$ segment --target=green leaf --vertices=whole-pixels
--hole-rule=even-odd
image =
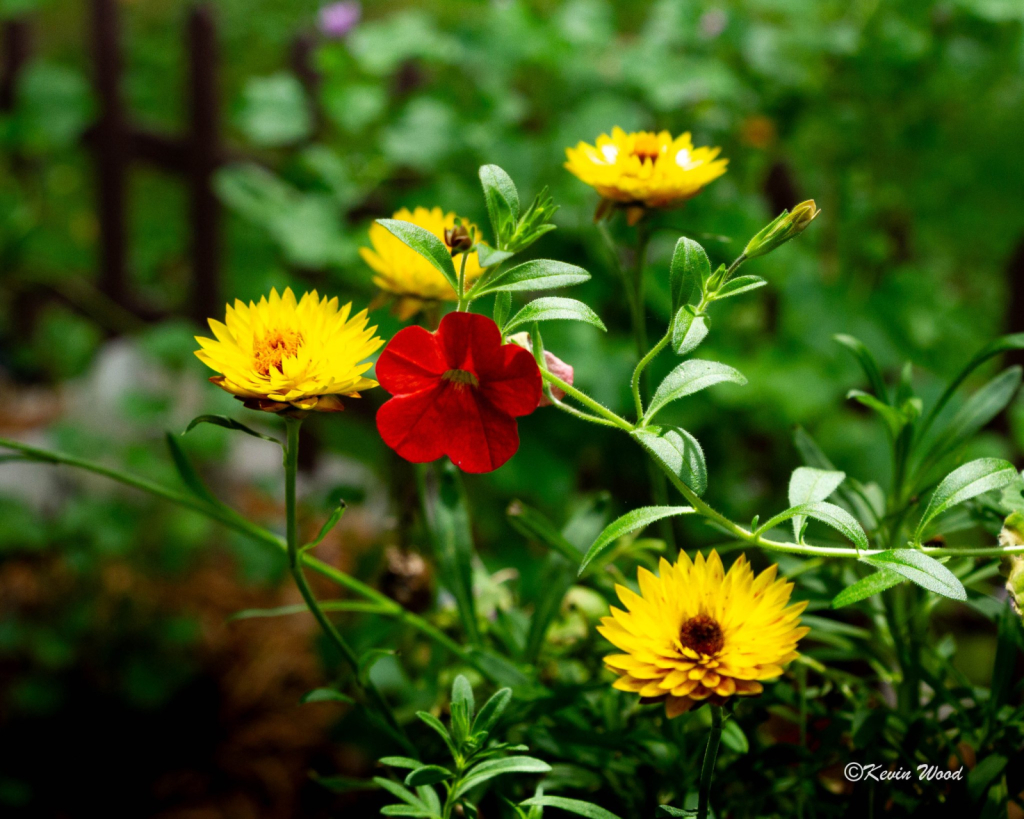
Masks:
[[[696,808],[689,809],[683,808],[678,808],[668,805],[658,805],[658,813],[663,816],[678,817],[688,817],[691,819],[696,816]]]
[[[461,621],[471,644],[479,644],[480,640],[472,582],[473,541],[469,515],[469,509],[460,473],[447,459],[444,463],[419,465],[417,469],[426,524],[437,561],[441,581],[455,597]]]
[[[831,608],[836,609],[850,605],[875,595],[906,581],[905,577],[893,571],[882,569],[875,573],[865,576],[839,593],[831,602]]]
[[[960,580],[948,569],[936,560],[924,553],[915,549],[895,549],[877,554],[863,557],[863,561],[877,568],[889,570],[898,574],[930,591],[962,602],[967,599],[966,592]]]
[[[880,369],[874,357],[864,344],[853,336],[842,334],[833,335],[834,340],[842,345],[852,352],[865,374],[876,397],[887,405],[889,401],[888,391]]]
[[[438,718],[428,712],[418,711],[416,716],[440,735],[447,746],[453,757],[458,757],[458,751],[448,731]]]
[[[379,219],[375,221],[382,226],[423,257],[442,274],[454,290],[458,291],[458,279],[449,249],[445,245],[439,238],[429,231],[421,227],[405,221],[390,219]]]
[[[383,789],[387,791],[397,798],[402,800],[411,806],[419,808],[426,808],[425,804],[415,795],[403,786],[398,783],[384,777],[374,777],[373,782]]]
[[[237,612],[227,618],[227,622],[247,619],[268,618],[298,614],[309,613],[309,609],[305,602],[278,607],[265,609],[248,609]],[[336,611],[378,614],[388,614],[393,613],[393,609],[378,603],[344,600],[330,600],[320,602],[320,607],[325,611]]]
[[[791,507],[811,502],[824,501],[842,484],[846,476],[844,472],[806,467],[798,467],[792,474],[789,485],[788,498]],[[801,514],[793,517],[792,521],[795,539],[799,542],[805,519]]]
[[[478,297],[489,293],[502,291],[518,292],[560,288],[581,283],[590,279],[590,274],[582,268],[562,262],[542,259],[529,261],[498,273],[492,278],[484,282],[479,290],[474,290],[474,296]]]
[[[332,688],[318,688],[309,692],[302,697],[300,701],[302,704],[322,702],[337,702],[353,704],[354,700],[350,697]]]
[[[724,723],[721,740],[726,747],[739,754],[745,754],[749,752],[749,742],[745,734],[735,719],[729,719]]]
[[[388,756],[378,760],[379,764],[391,767],[413,769],[420,767],[423,764],[419,761],[411,758],[398,756]]]
[[[502,329],[503,334],[507,335],[504,326],[511,312],[512,302],[511,292],[503,291],[496,294],[493,315],[494,322]]]
[[[698,495],[703,494],[707,487],[707,473],[704,455],[699,443],[690,433],[680,427],[651,425],[631,431],[629,435],[642,446],[645,451]]]
[[[996,458],[982,458],[970,462],[958,468],[945,477],[933,493],[917,527],[914,538],[919,543],[926,526],[936,517],[951,508],[972,498],[989,491],[1002,488],[1017,479],[1017,472],[1012,463],[1005,460]]]
[[[938,435],[925,454],[923,462],[937,461],[973,436],[994,418],[1009,404],[1021,383],[1022,373],[1021,367],[1015,366],[1006,369],[973,394]]]
[[[516,499],[509,506],[506,513],[511,526],[529,539],[536,540],[575,564],[580,558],[581,550],[568,541],[555,525],[542,513]]]
[[[556,808],[591,819],[621,819],[617,815],[599,806],[589,802],[562,797],[541,795],[530,798],[520,803],[520,805],[529,807],[536,806]]]
[[[645,424],[667,404],[721,382],[730,382],[742,385],[747,383],[746,378],[737,370],[719,362],[691,359],[680,364],[668,374],[658,387],[643,418]]]
[[[584,322],[596,327],[602,331],[606,331],[606,327],[597,314],[587,305],[577,300],[559,297],[547,297],[533,300],[520,309],[504,328],[506,334],[511,333],[514,329],[523,325],[537,321],[560,320],[571,320]]]
[[[344,501],[339,501],[339,505],[321,528],[317,536],[311,541],[300,548],[304,551],[314,548],[322,542],[327,535],[341,519],[344,515],[347,508]]]
[[[280,447],[284,444],[277,438],[260,433],[241,423],[236,420],[226,416],[206,414],[208,415],[201,415],[193,419],[182,434],[186,434],[199,425],[205,423],[222,427],[228,429],[242,432],[251,436],[278,444]]]
[[[824,523],[840,532],[860,549],[868,549],[869,545],[866,534],[858,521],[846,510],[834,504],[822,501],[818,501],[799,505],[790,508],[772,518],[758,528],[757,532],[761,533],[771,530],[783,522],[798,515],[809,517]]]
[[[706,253],[700,244],[686,237],[681,237],[676,244],[670,266],[670,287],[673,312],[677,311],[688,303],[699,286],[710,278],[711,272],[710,263]]]
[[[453,685],[451,699],[451,719],[453,732],[460,743],[465,742],[469,736],[471,723],[474,715],[475,703],[472,688],[467,678],[461,674],[456,677]]]
[[[514,183],[507,173],[497,165],[490,164],[480,167],[479,173],[489,217],[491,222],[496,242],[500,242],[519,217],[520,203],[518,192]]]
[[[697,316],[695,307],[691,305],[684,305],[677,312],[673,321],[672,330],[672,348],[677,355],[685,355],[697,348],[708,334],[709,328],[709,321],[706,316]]]
[[[507,757],[509,758],[491,760],[480,763],[467,771],[463,779],[453,792],[450,798],[457,798],[483,783],[495,777],[511,773],[546,773],[551,771],[551,765],[541,760],[530,757]]]
[[[593,543],[580,564],[578,575],[582,575],[588,566],[597,558],[614,545],[617,540],[627,534],[638,531],[659,520],[673,516],[694,513],[693,507],[685,506],[654,506],[635,509],[622,516],[607,526]]]
[[[751,275],[744,275],[732,279],[725,283],[714,295],[714,300],[719,300],[735,296],[761,287],[767,284],[767,281],[760,277]]]
[[[506,261],[514,256],[514,252],[502,250],[498,250],[482,243],[477,243],[470,252],[477,252],[479,265],[484,268],[496,266]]]
[[[465,676],[460,674],[456,678],[453,684],[451,698],[453,703],[459,703],[465,705],[466,713],[470,720],[473,718],[475,711],[475,702],[472,687],[468,680]]]
[[[221,502],[210,491],[200,477],[175,436],[168,432],[164,436],[175,466],[182,481],[193,495],[215,506],[222,506]]]
[[[424,765],[410,772],[406,777],[404,784],[410,787],[416,787],[435,784],[454,777],[454,774],[448,769],[438,765]]]
[[[508,688],[502,688],[489,698],[481,708],[472,725],[471,733],[475,734],[479,732],[491,732],[512,698],[512,690]]]
[[[994,340],[981,349],[965,366],[949,385],[929,413],[924,425],[925,430],[945,406],[962,383],[980,366],[990,359],[1009,351],[1024,349],[1024,333],[1016,333],[1000,337]]]
[[[895,407],[888,404],[868,393],[858,390],[850,390],[847,394],[847,399],[852,399],[877,412],[883,419],[892,438],[897,439],[906,425],[920,414],[919,399],[912,399],[900,407]]]
[[[428,819],[437,815],[426,807],[417,807],[409,805],[390,805],[381,808],[381,814],[385,816],[414,817],[424,817]]]

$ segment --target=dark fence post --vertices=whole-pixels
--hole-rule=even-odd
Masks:
[[[190,310],[193,317],[202,324],[222,307],[219,276],[221,211],[213,186],[213,178],[221,159],[219,95],[217,85],[217,49],[215,28],[210,7],[203,5],[193,9],[189,15],[188,30],[190,85],[190,133],[187,138],[192,240],[193,285]]]
[[[17,91],[17,85],[21,70],[29,59],[31,50],[29,25],[25,19],[15,19],[4,22],[2,35],[3,45],[3,57],[0,66],[0,110],[7,112],[13,110]]]
[[[122,71],[117,10],[117,0],[93,0],[93,46],[99,107],[99,117],[94,130],[99,201],[100,245],[100,290],[123,307],[128,305],[127,282],[127,166],[131,144],[120,87]]]

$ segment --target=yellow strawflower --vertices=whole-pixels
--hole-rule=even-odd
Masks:
[[[316,291],[306,293],[299,302],[288,287],[280,296],[275,289],[258,303],[245,304],[239,300],[227,306],[225,323],[210,318],[209,325],[217,340],[196,336],[202,349],[196,351],[197,358],[221,375],[210,377],[211,381],[243,401],[248,408],[270,411],[339,411],[343,409],[342,396],[358,398],[360,391],[378,386],[376,381],[363,377],[373,364],[365,360],[381,346],[383,340],[373,335],[377,327],[367,327],[367,314],[365,310],[350,318],[351,303],[339,307],[338,298],[320,298]]]
[[[446,300],[451,301],[457,300],[456,292],[440,272],[429,262],[382,226],[374,222],[369,231],[369,237],[373,248],[360,248],[361,256],[375,272],[373,281],[384,293],[396,297],[395,311],[401,319],[408,319],[422,308],[425,302]],[[418,207],[413,211],[403,208],[393,215],[394,219],[413,223],[431,232],[451,248],[446,232],[451,236],[456,227],[457,215],[451,212],[445,213],[438,207],[431,209]],[[483,271],[478,261],[477,253],[472,251],[467,258],[466,271],[466,285],[476,280]],[[468,229],[471,238],[475,241],[479,233],[476,227],[463,220],[462,224]],[[462,259],[455,259],[456,270],[460,269]],[[455,246],[460,249],[461,242]]]
[[[670,208],[681,204],[701,191],[704,186],[725,173],[728,159],[716,159],[721,148],[694,147],[688,132],[674,139],[668,131],[627,133],[615,126],[610,136],[603,134],[597,138],[596,146],[581,142],[574,148],[568,148],[565,167],[585,183],[595,188],[604,200],[626,207],[630,223],[634,225],[648,208]]]
[[[781,676],[784,664],[797,657],[796,644],[810,629],[799,627],[799,617],[807,602],[788,605],[793,584],[776,578],[776,565],[755,576],[744,555],[737,559],[726,574],[715,550],[706,560],[700,553],[693,562],[684,552],[674,566],[662,558],[659,577],[640,567],[638,575],[641,596],[620,585],[615,588],[627,611],[611,608],[611,617],[604,618],[598,632],[626,653],[605,656],[605,665],[619,676],[613,687],[637,694],[649,701],[664,700],[668,718],[675,717],[706,701],[721,705],[730,697],[761,694],[763,681]]]

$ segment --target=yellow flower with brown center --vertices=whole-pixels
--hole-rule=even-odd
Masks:
[[[598,632],[625,653],[605,656],[605,665],[619,676],[613,687],[638,694],[647,701],[664,700],[668,718],[673,718],[706,701],[721,705],[730,697],[761,694],[762,682],[782,675],[783,665],[797,657],[796,644],[810,629],[799,626],[799,617],[808,603],[788,604],[793,584],[776,578],[777,565],[755,576],[744,555],[739,557],[726,573],[715,550],[706,559],[699,553],[694,562],[683,552],[674,566],[662,558],[659,577],[641,567],[638,573],[640,595],[620,585],[615,588],[627,611],[611,608],[611,617],[604,618]]]
[[[680,205],[697,194],[709,183],[725,173],[728,160],[717,158],[721,148],[693,147],[690,132],[675,138],[667,131],[627,133],[615,126],[610,136],[602,134],[593,146],[582,141],[574,148],[566,148],[567,160],[565,167],[585,183],[595,188],[605,201],[625,207],[631,225],[636,223],[648,208],[669,208]]]
[[[289,287],[280,296],[275,289],[257,303],[245,304],[239,300],[226,308],[225,323],[210,318],[209,324],[215,338],[195,337],[201,346],[195,355],[218,374],[209,380],[245,402],[246,407],[274,412],[289,411],[339,411],[343,409],[342,396],[358,398],[360,391],[378,386],[377,382],[364,376],[373,363],[365,360],[383,344],[382,339],[374,336],[377,327],[367,327],[368,319],[365,310],[351,317],[351,303],[339,307],[338,298],[320,297],[316,291],[304,294],[298,302]]]
[[[408,319],[422,308],[425,302],[457,300],[457,294],[445,277],[428,261],[382,226],[374,222],[369,231],[369,237],[373,248],[360,248],[360,255],[374,271],[373,281],[383,292],[396,298],[395,313],[403,320]],[[478,239],[477,227],[460,219],[452,212],[445,213],[438,207],[429,210],[418,206],[413,212],[403,208],[393,215],[394,219],[412,223],[431,232],[445,243],[454,255],[461,254]],[[476,252],[471,252],[466,259],[465,277],[467,286],[483,273]],[[455,261],[456,271],[461,268],[461,258]],[[457,228],[457,221],[461,222],[461,228]]]

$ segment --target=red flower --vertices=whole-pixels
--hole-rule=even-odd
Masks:
[[[537,408],[541,395],[541,374],[532,353],[514,344],[502,344],[501,334],[493,320],[478,314],[459,312],[446,314],[435,334],[417,326],[407,327],[395,335],[383,350],[376,365],[376,374],[381,386],[394,396],[377,411],[377,427],[385,443],[406,460],[416,463],[430,462],[446,455],[462,470],[473,473],[490,472],[500,467],[518,450],[519,440],[515,417],[529,414]]]

